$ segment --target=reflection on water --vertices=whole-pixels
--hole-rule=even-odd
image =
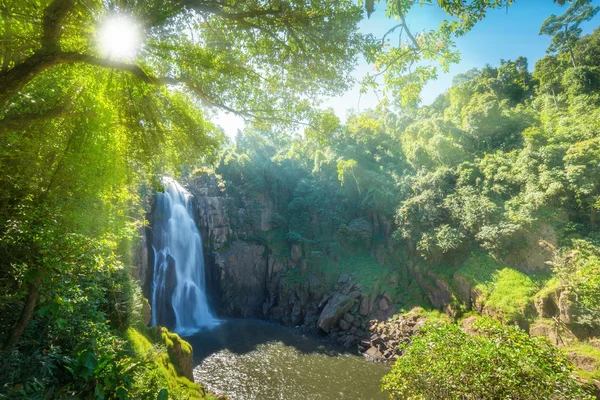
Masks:
[[[352,399],[356,400],[387,399],[386,394],[380,392],[381,377],[389,371],[389,367],[370,362],[357,355],[343,352],[327,347],[312,337],[303,335],[296,330],[254,320],[226,320],[214,329],[200,332],[192,337],[185,338],[194,346],[194,378],[212,392],[227,394],[234,400],[261,400],[280,399],[285,400]]]

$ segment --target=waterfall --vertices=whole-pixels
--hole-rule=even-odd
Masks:
[[[204,327],[215,326],[217,322],[208,305],[205,287],[205,276],[202,240],[192,215],[191,199],[192,195],[173,179],[165,179],[165,192],[157,194],[153,214],[153,235],[154,267],[152,289],[152,309],[151,324],[167,326],[179,334],[189,335]]]

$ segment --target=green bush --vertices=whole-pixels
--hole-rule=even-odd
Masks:
[[[409,344],[404,346],[404,355],[398,359],[390,373],[383,378],[383,389],[389,391],[393,399],[520,399],[593,399],[587,389],[579,384],[573,374],[573,368],[566,357],[545,338],[531,337],[517,327],[503,325],[486,318],[480,318],[472,325],[476,334],[470,335],[454,324],[429,325]]]

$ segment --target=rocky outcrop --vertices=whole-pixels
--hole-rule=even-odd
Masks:
[[[545,318],[551,318],[557,315],[559,311],[558,305],[559,303],[560,291],[552,291],[542,295],[538,295],[534,300],[534,306],[537,313],[540,317]]]
[[[142,317],[144,325],[148,326],[150,324],[151,320],[151,307],[147,299],[145,297],[142,301]]]
[[[349,296],[339,293],[337,293],[328,301],[319,318],[318,323],[319,328],[326,332],[329,332],[333,326],[337,324],[345,313],[355,304],[356,300]],[[351,325],[345,320],[345,329],[349,329]]]
[[[178,372],[193,382],[194,381],[193,372],[193,350],[190,344],[181,338],[175,333],[171,332],[165,328],[161,327],[155,327],[156,331],[158,335],[162,340],[167,349],[170,361]]]
[[[366,357],[374,361],[392,361],[398,358],[401,354],[400,345],[410,341],[413,335],[417,334],[421,328],[425,325],[427,318],[421,315],[415,310],[411,310],[410,312],[395,319],[381,322],[376,320],[369,321],[369,336],[361,340],[358,346],[360,352]]]
[[[558,244],[558,235],[553,225],[558,221],[554,220],[551,222],[539,222],[525,232],[524,231],[520,246],[514,249],[504,257],[505,264],[510,265],[528,274],[536,273],[549,270],[551,265],[549,263],[556,255]],[[567,216],[564,215],[555,217],[564,221],[568,220]]]
[[[210,174],[199,174],[191,178],[187,185],[189,191],[194,195],[195,215],[197,225],[202,236],[204,247],[218,251],[225,246],[228,241],[233,236],[233,231],[231,227],[232,221],[230,217],[230,211],[233,205],[233,200],[225,192],[224,188],[219,182],[217,176]]]
[[[456,317],[458,314],[456,307],[454,296],[454,292],[447,281],[437,276],[433,273],[422,268],[414,267],[410,267],[409,269],[412,275],[418,282],[421,287],[424,291],[432,306],[438,310],[442,310],[452,317]]]
[[[558,308],[560,319],[563,323],[569,324],[575,322],[575,306],[576,302],[574,294],[568,291],[562,291],[559,298],[558,303]]]

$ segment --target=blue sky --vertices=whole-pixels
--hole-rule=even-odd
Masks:
[[[550,0],[518,0],[509,9],[493,10],[465,36],[456,40],[456,44],[461,54],[461,63],[453,65],[447,74],[440,73],[438,79],[429,83],[422,93],[423,104],[429,104],[439,95],[450,87],[454,76],[473,68],[480,68],[488,64],[495,66],[499,64],[501,59],[515,59],[520,56],[526,56],[529,62],[529,69],[532,70],[536,61],[544,56],[547,48],[551,41],[550,37],[537,35],[541,24],[551,14],[561,14],[567,8],[558,6]],[[325,102],[325,107],[332,107],[340,118],[344,120],[348,110],[363,111],[376,105],[377,97],[371,93],[362,95],[360,99],[360,109],[358,108],[359,88],[356,86],[342,96],[329,99]],[[436,28],[441,20],[445,18],[445,14],[435,6],[414,7],[407,16],[407,23],[413,33]],[[397,22],[385,17],[385,0],[375,6],[376,8],[370,19],[363,20],[360,25],[361,32],[373,33],[376,37],[380,37]],[[231,115],[220,114],[215,122],[223,127],[227,135],[233,139],[238,129],[243,129],[243,121]],[[359,79],[373,68],[361,60],[354,72],[354,77]],[[598,14],[594,19],[582,25],[584,34],[590,32],[599,25],[600,18]],[[600,5],[600,0],[594,0],[593,5]]]

